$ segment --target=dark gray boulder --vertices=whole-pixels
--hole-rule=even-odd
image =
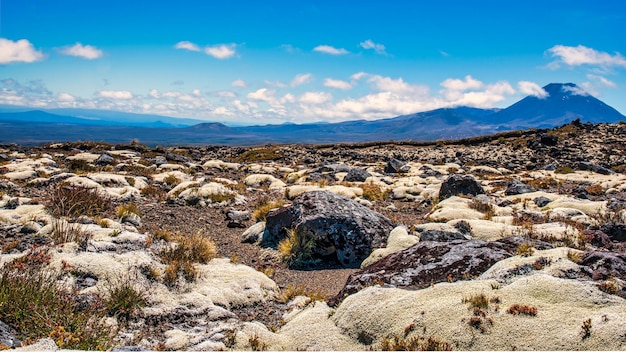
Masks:
[[[270,211],[267,217],[266,230],[263,241],[267,245],[275,245],[288,236],[288,230],[293,229],[307,242],[311,243],[311,251],[315,256],[320,257],[334,255],[344,267],[356,267],[376,248],[385,246],[388,236],[394,225],[388,218],[348,198],[326,191],[313,191],[302,194],[293,200],[292,205]]]
[[[410,169],[406,162],[398,160],[398,159],[393,158],[388,161],[388,162],[385,167],[384,172],[387,173],[401,173],[408,172]]]
[[[95,164],[98,165],[102,166],[105,165],[109,165],[113,163],[114,162],[114,158],[109,154],[106,153],[102,154],[96,159]]]
[[[622,242],[626,242],[626,224],[619,222],[608,222],[601,226],[601,231],[607,234],[610,239],[614,241]]]
[[[464,234],[459,231],[454,231],[456,232],[451,231],[433,230],[427,230],[422,232],[420,236],[420,241],[431,241],[444,242],[448,242],[456,240],[464,240],[468,239]]]
[[[352,168],[347,172],[349,173],[345,176],[344,181],[349,182],[365,182],[367,178],[371,176],[372,175],[368,172],[362,169],[358,168]]]
[[[553,201],[551,199],[544,196],[540,196],[533,199],[534,203],[539,207],[543,207]]]
[[[484,194],[485,192],[483,188],[473,177],[469,175],[465,175],[453,174],[446,179],[442,184],[439,195],[439,199],[442,200],[446,199],[450,197],[463,194],[464,195],[470,195],[475,196],[479,194]]]
[[[186,163],[191,161],[191,159],[183,155],[172,153],[168,151],[165,156],[166,160],[181,163]]]
[[[505,195],[515,195],[527,193],[534,192],[535,190],[532,186],[525,184],[517,180],[514,180],[514,181],[510,183],[505,191]]]
[[[513,249],[511,244],[497,241],[491,242],[476,240],[457,240],[448,242],[421,241],[409,248],[390,255],[360,270],[349,277],[345,286],[329,303],[334,306],[347,296],[369,286],[382,283],[395,287],[410,289],[423,289],[434,283],[463,280],[480,275],[498,261],[511,257]]]
[[[608,175],[615,173],[611,170],[599,165],[590,162],[582,161],[584,162],[580,162],[576,165],[578,170],[590,171],[601,174]]]

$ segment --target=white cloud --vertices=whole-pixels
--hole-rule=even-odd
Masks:
[[[154,89],[153,89],[148,92],[149,97],[150,97],[154,99],[159,99],[161,96],[158,90]]]
[[[327,45],[319,45],[314,48],[313,51],[329,54],[334,55],[342,55],[350,53],[345,49],[343,48],[337,48]]]
[[[267,88],[261,88],[254,92],[252,92],[247,94],[247,98],[250,99],[254,100],[265,101],[267,102],[276,100],[275,95],[276,95],[276,91],[272,90],[268,90]]]
[[[76,43],[75,45],[66,47],[61,49],[60,52],[61,54],[69,56],[74,56],[83,58],[91,60],[101,58],[103,55],[103,51],[93,46],[89,45],[83,45],[80,43]]]
[[[596,81],[600,83],[601,85],[613,88],[617,87],[616,83],[602,76],[593,74],[586,74],[587,78],[590,80]]]
[[[307,74],[298,74],[294,77],[290,83],[290,87],[294,87],[308,83],[313,79],[313,75],[309,73],[305,73]]]
[[[369,39],[365,41],[360,43],[361,47],[367,50],[373,49],[377,54],[386,55],[386,49],[384,45],[382,44],[376,43]]]
[[[357,81],[364,77],[368,75],[367,73],[363,72],[359,72],[354,74],[350,77],[352,81]]]
[[[537,83],[528,81],[519,81],[518,86],[519,90],[524,94],[529,96],[533,96],[542,99],[546,98],[550,95],[540,86]]]
[[[7,64],[19,62],[29,63],[41,60],[44,58],[43,52],[35,50],[34,46],[27,40],[23,39],[16,41],[0,38],[0,64]]]
[[[129,91],[99,91],[98,94],[100,97],[113,99],[122,100],[126,100],[133,99],[133,94]]]
[[[610,67],[615,66],[626,67],[626,60],[619,52],[612,55],[606,52],[603,52],[581,45],[574,47],[572,46],[556,45],[547,50],[552,56],[557,58],[557,61],[550,64],[549,68],[558,68],[560,62],[564,63],[569,66],[594,65],[605,67]]]
[[[589,94],[586,90],[581,88],[577,86],[563,86],[562,88],[563,92],[569,92],[573,95],[588,96]],[[581,85],[586,88],[589,88],[589,90],[593,90],[590,88],[592,88],[589,82],[585,82]]]
[[[279,81],[273,81],[265,80],[264,83],[269,86],[281,88],[284,88],[288,86],[286,84]]]
[[[329,78],[324,79],[324,86],[326,87],[344,90],[349,90],[352,88],[352,84],[348,82],[341,80],[337,80]]]
[[[305,93],[301,95],[298,99],[299,102],[306,104],[315,104],[315,105],[324,103],[329,101],[332,100],[332,96],[330,93],[324,92],[305,92]]]
[[[412,85],[405,82],[402,78],[394,79],[389,77],[385,77],[378,75],[372,75],[368,80],[368,82],[372,83],[375,89],[382,91],[388,91],[396,94],[405,95],[421,95],[428,94],[429,88],[425,86],[419,85]]]
[[[247,88],[247,84],[244,80],[240,79],[238,79],[233,81],[232,81],[231,85],[234,87],[243,88]]]
[[[204,50],[206,54],[218,59],[227,59],[233,57],[236,53],[235,49],[237,45],[233,44],[218,44],[220,45],[210,46],[206,47]]]
[[[195,51],[197,52],[201,51],[200,47],[198,45],[188,41],[180,41],[173,47],[177,49],[182,49],[191,51]]]
[[[57,99],[61,102],[73,102],[77,99],[74,96],[68,93],[60,93],[57,95]]]
[[[480,81],[476,80],[469,75],[467,75],[464,80],[456,79],[447,79],[440,84],[440,85],[449,90],[458,91],[463,91],[473,89],[480,89],[484,84]]]

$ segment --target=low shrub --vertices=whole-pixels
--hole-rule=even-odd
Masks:
[[[521,314],[531,316],[536,316],[538,311],[536,307],[532,306],[524,305],[514,304],[507,309],[506,312],[513,315],[519,315]]]
[[[522,257],[527,257],[533,255],[534,251],[534,247],[535,248],[533,244],[529,242],[525,242],[521,244],[520,244],[517,249],[517,255],[524,256]]]
[[[106,279],[101,294],[104,298],[103,302],[107,315],[115,317],[124,322],[126,322],[142,308],[146,306],[147,300],[147,293],[145,289],[136,286],[137,274],[128,273],[120,275],[116,277]]]
[[[470,309],[472,308],[476,308],[487,309],[489,306],[489,299],[484,293],[480,293],[463,299],[462,302],[468,304]]]
[[[178,178],[173,174],[170,174],[164,178],[163,182],[168,185],[171,186],[172,186],[176,185],[180,183],[180,179]]]
[[[76,218],[83,215],[90,216],[94,216],[99,215],[111,208],[111,203],[109,198],[101,194],[95,189],[61,183],[50,191],[47,195],[43,197],[43,203],[48,211],[54,216],[58,218],[63,217]]]
[[[98,307],[97,299],[87,307],[77,301],[77,296],[62,287],[57,281],[58,274],[40,267],[29,267],[25,269],[18,266],[6,265],[0,269],[0,320],[17,330],[19,338],[33,340],[50,337],[54,339],[59,348],[85,350],[99,350],[111,348],[112,334],[111,329],[104,326],[101,321],[104,316],[104,311]]]

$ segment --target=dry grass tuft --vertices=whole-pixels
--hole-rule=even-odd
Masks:
[[[50,236],[55,244],[61,244],[70,242],[74,242],[78,244],[80,248],[86,248],[88,242],[91,238],[91,234],[83,230],[82,224],[70,223],[64,220],[53,219],[51,223],[52,229]]]
[[[382,189],[379,185],[372,183],[365,183],[357,186],[363,190],[363,198],[370,201],[384,201],[388,196],[388,192],[382,190]]]
[[[259,203],[259,204],[253,212],[252,215],[256,222],[266,221],[268,213],[273,209],[282,207],[286,203],[282,200],[275,200],[271,201],[264,197]]]
[[[520,244],[517,249],[517,255],[524,256],[522,257],[527,257],[533,255],[534,251],[535,248],[533,244],[529,242],[525,242],[521,244]]]
[[[297,266],[306,264],[309,261],[313,259],[312,247],[313,243],[313,239],[307,239],[296,229],[292,229],[288,230],[288,236],[279,242],[277,247],[278,251],[284,262],[291,266]]]
[[[137,204],[133,203],[125,203],[127,204],[122,204],[116,207],[116,213],[117,217],[122,218],[129,215],[134,214],[138,216],[142,216],[142,213],[138,207]]]
[[[406,339],[402,338],[395,336],[397,337],[383,339],[380,344],[379,350],[386,351],[452,351],[452,345],[449,343],[431,336],[427,338],[419,336],[413,337]]]

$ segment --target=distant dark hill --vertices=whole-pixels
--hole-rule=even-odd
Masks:
[[[491,117],[491,123],[507,125],[514,127],[551,127],[569,122],[578,118],[585,122],[597,123],[602,122],[616,122],[626,119],[626,117],[613,108],[596,98],[590,95],[573,83],[551,83],[542,88],[550,95],[545,98],[530,96],[524,98],[518,102],[498,112]]]
[[[122,112],[66,109],[54,110],[65,114],[59,115],[41,111],[21,111],[0,106],[0,130],[0,143],[40,144],[55,141],[96,140],[116,143],[129,142],[134,139],[148,145],[181,145],[190,144],[255,145],[269,143],[298,143],[303,144],[364,142],[397,140],[430,141],[440,139],[456,139],[490,134],[509,130],[533,128],[548,128],[568,123],[578,118],[585,122],[615,122],[626,119],[624,115],[570,83],[562,84],[553,83],[543,87],[549,95],[543,98],[529,96],[504,109],[482,109],[467,107],[446,108],[378,120],[362,120],[333,123],[264,125],[260,126],[230,127],[220,123],[212,123],[189,119],[178,119],[154,115],[126,114]]]

